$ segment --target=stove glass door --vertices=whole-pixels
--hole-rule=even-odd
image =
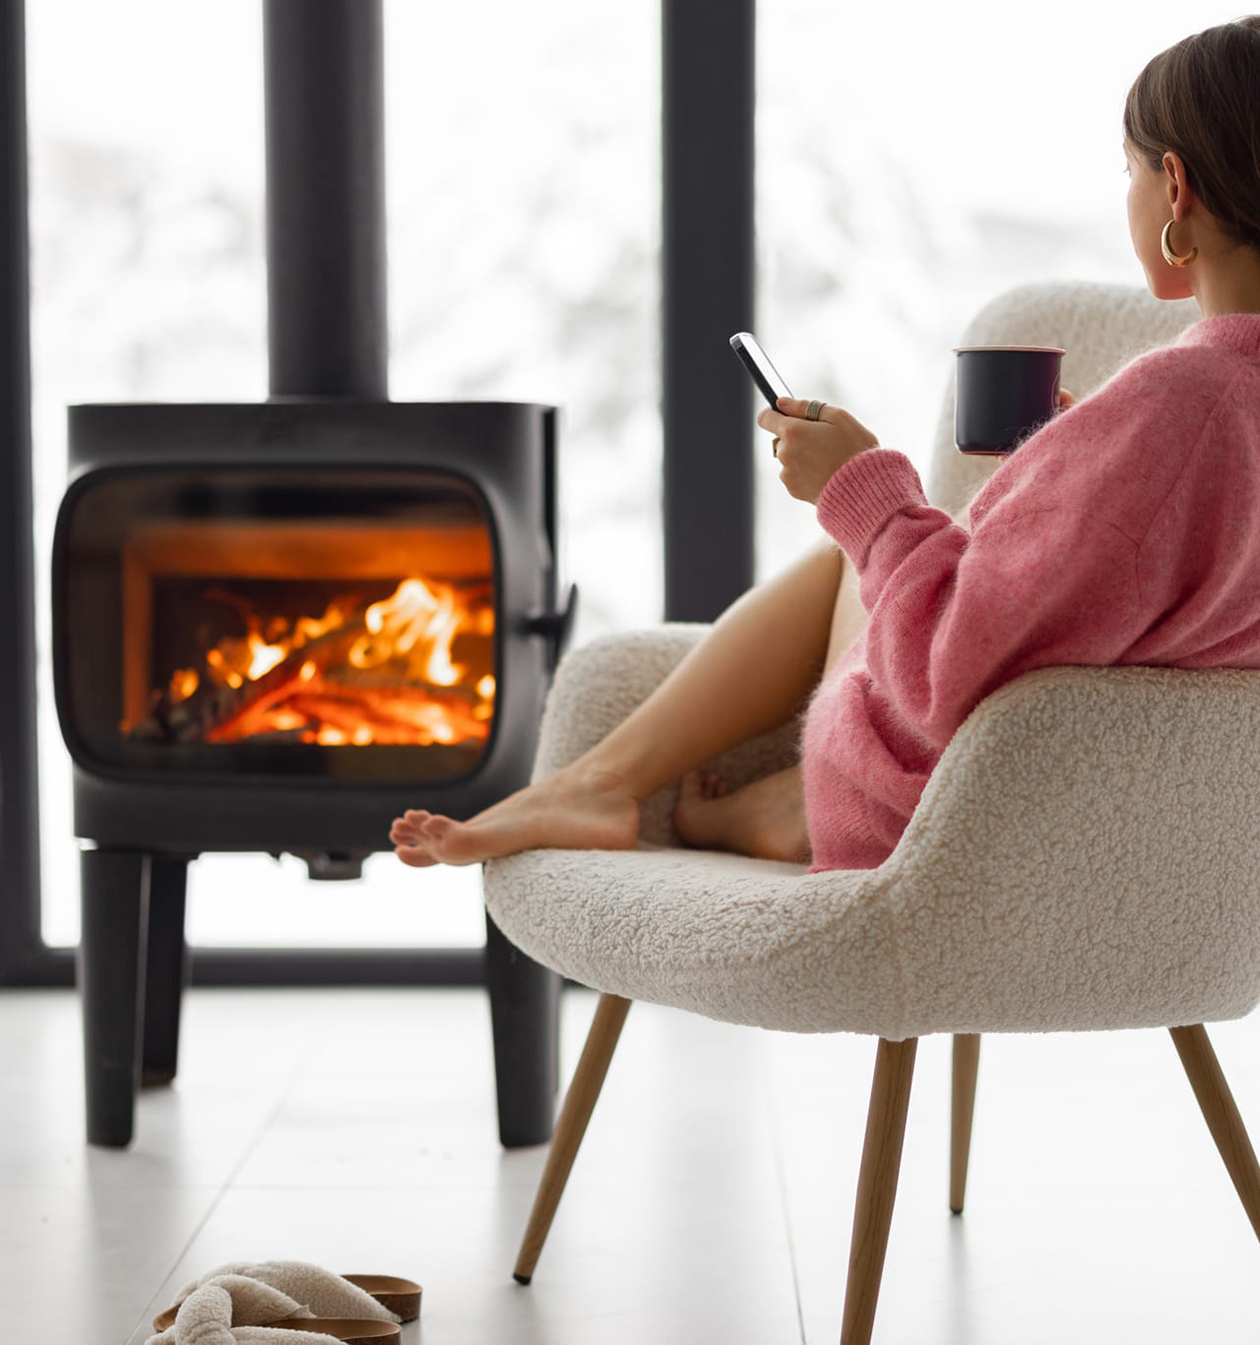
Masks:
[[[76,496],[66,531],[66,677],[70,730],[89,756],[106,765],[196,774],[273,773],[380,781],[445,779],[470,773],[485,751],[493,726],[496,679],[496,596],[493,530],[481,494],[450,474],[372,469],[202,469],[112,473]]]

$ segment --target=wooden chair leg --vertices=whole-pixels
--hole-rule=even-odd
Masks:
[[[900,1166],[917,1038],[896,1042],[879,1040],[858,1185],[840,1345],[867,1345],[871,1337]]]
[[[950,1197],[949,1202],[952,1213],[961,1214],[963,1209],[974,1108],[980,1041],[980,1034],[953,1034]]]
[[[1169,1029],[1204,1116],[1255,1232],[1260,1238],[1260,1167],[1238,1110],[1203,1024]]]
[[[529,1284],[577,1152],[603,1083],[631,1001],[605,992],[600,996],[593,1022],[555,1128],[548,1157],[518,1254],[513,1276],[521,1284]]]

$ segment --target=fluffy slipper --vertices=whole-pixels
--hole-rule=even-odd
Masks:
[[[356,1276],[357,1283],[310,1263],[297,1261],[231,1262],[211,1270],[179,1291],[171,1308],[154,1319],[155,1332],[168,1332],[177,1321],[181,1305],[199,1289],[213,1283],[227,1288],[236,1306],[232,1326],[272,1325],[295,1316],[319,1319],[325,1334],[344,1340],[397,1337],[397,1326],[400,1316],[392,1307],[401,1307],[409,1319],[419,1314],[420,1285],[391,1277]],[[258,1293],[252,1297],[238,1281],[257,1286]],[[362,1329],[374,1323],[382,1325],[374,1337]],[[311,1332],[313,1325],[292,1323],[293,1329]],[[164,1337],[160,1345],[172,1345]]]
[[[298,1329],[295,1322],[303,1320],[301,1304],[257,1281],[239,1276],[222,1276],[219,1281],[202,1285],[184,1299],[171,1326],[161,1333],[150,1338],[146,1345],[341,1345],[335,1336]],[[257,1314],[266,1322],[289,1316],[289,1324],[280,1329],[248,1323]]]

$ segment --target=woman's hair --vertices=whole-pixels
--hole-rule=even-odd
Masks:
[[[1227,237],[1260,250],[1260,15],[1250,15],[1191,35],[1152,58],[1134,81],[1125,101],[1123,124],[1126,138],[1152,168],[1162,172],[1162,154],[1171,150],[1183,158],[1188,182]]]

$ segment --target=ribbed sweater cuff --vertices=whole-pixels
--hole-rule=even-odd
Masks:
[[[870,546],[889,518],[904,508],[928,505],[917,470],[905,454],[897,450],[874,448],[859,453],[834,472],[817,500],[816,509],[819,522],[858,566],[864,566]]]

